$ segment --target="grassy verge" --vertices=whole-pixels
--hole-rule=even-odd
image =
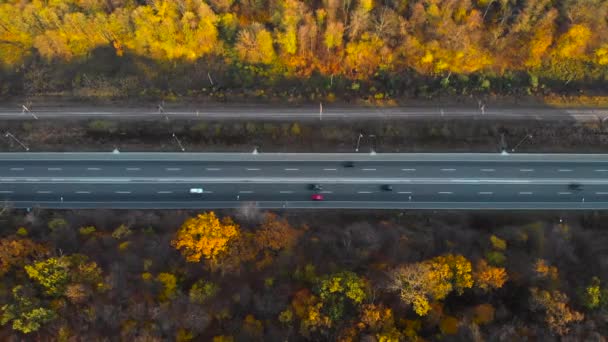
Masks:
[[[607,151],[608,133],[602,122],[577,122],[573,120],[551,121],[520,120],[504,121],[446,119],[442,120],[392,120],[300,122],[257,121],[153,120],[82,120],[4,121],[2,130],[10,132],[33,151],[110,151],[116,148],[122,151],[180,151],[177,140],[190,152],[203,151],[235,151],[248,152],[258,145],[261,152],[354,152],[361,133],[360,152],[369,152],[372,148],[378,152],[499,152],[503,140],[509,150],[517,145],[517,152],[573,152],[586,153]],[[24,149],[12,139],[5,138],[0,141],[0,149],[4,151],[18,151]],[[533,137],[524,139],[528,134]]]

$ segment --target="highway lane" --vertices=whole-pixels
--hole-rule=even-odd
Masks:
[[[559,155],[437,154],[379,154],[375,155],[353,154],[226,154],[100,153],[16,154],[0,153],[0,198],[5,204],[20,207],[36,206],[69,208],[90,207],[127,208],[222,208],[252,204],[266,208],[383,208],[472,209],[586,209],[608,208],[608,155]],[[323,194],[324,202],[312,202],[310,196],[315,193]],[[189,188],[204,188],[204,194],[189,194]],[[312,191],[310,184],[321,184],[322,190]],[[392,185],[392,191],[384,191],[383,185]],[[353,162],[352,167],[346,167],[345,162]]]
[[[303,105],[299,107],[266,107],[262,105],[223,105],[211,104],[189,105],[165,105],[161,111],[156,104],[136,107],[114,106],[96,106],[74,105],[67,103],[55,105],[36,104],[28,107],[28,111],[23,110],[21,103],[9,106],[5,105],[0,108],[0,118],[7,120],[23,120],[69,118],[114,118],[118,119],[175,118],[226,120],[234,119],[251,120],[332,120],[355,119],[405,119],[438,118],[468,119],[472,118],[485,119],[523,119],[596,121],[608,118],[608,109],[563,108],[539,107],[495,107],[491,105],[477,106],[447,106],[439,104],[433,107],[361,107],[326,104],[322,106],[314,105]]]
[[[502,165],[492,162],[456,161],[448,163],[433,161],[378,161],[370,160],[353,162],[354,167],[345,167],[345,162],[351,160],[324,162],[284,161],[271,162],[254,160],[243,162],[209,161],[114,161],[46,161],[22,160],[12,161],[0,160],[0,174],[2,178],[14,179],[44,177],[54,179],[69,177],[109,177],[146,178],[150,179],[161,178],[207,177],[214,178],[228,177],[250,179],[277,177],[330,179],[349,177],[380,181],[384,178],[391,179],[410,179],[427,178],[450,179],[544,179],[573,179],[602,180],[608,178],[608,162],[580,162],[573,165],[568,163],[538,161],[512,162]]]

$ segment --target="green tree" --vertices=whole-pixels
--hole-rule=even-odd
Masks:
[[[24,268],[30,279],[43,288],[46,295],[57,297],[65,294],[68,284],[85,284],[94,289],[99,290],[103,288],[102,271],[95,262],[89,262],[86,256],[79,254],[68,256],[54,257],[25,266]]]
[[[26,334],[38,331],[43,325],[55,319],[56,315],[54,311],[40,306],[39,300],[30,293],[26,293],[25,288],[20,285],[12,289],[12,302],[2,306],[2,314],[0,317],[0,324],[4,325],[11,322],[13,330]]]
[[[164,272],[157,275],[156,279],[162,286],[162,290],[159,296],[159,300],[164,302],[172,299],[176,297],[177,283],[177,279],[174,274]]]
[[[365,280],[361,278],[355,273],[348,271],[343,271],[326,276],[320,279],[317,285],[316,290],[323,304],[323,309],[334,322],[339,321],[345,315],[345,309],[357,307],[367,298],[367,286]]]
[[[608,307],[608,288],[602,288],[600,279],[597,277],[593,277],[589,285],[583,289],[580,297],[582,302],[583,306],[589,310],[593,310],[604,307]]]
[[[219,287],[214,283],[207,281],[203,279],[199,279],[198,281],[193,284],[189,291],[189,297],[191,302],[202,304],[209,299],[213,298],[217,293],[219,291]]]

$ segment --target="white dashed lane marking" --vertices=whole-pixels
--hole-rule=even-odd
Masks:
[[[478,192],[479,195],[491,195],[494,193],[492,192]]]
[[[441,191],[443,192],[438,192],[438,194],[443,194],[448,195],[453,193],[454,192]]]
[[[139,171],[142,169],[138,168],[126,168],[127,171]]]
[[[220,168],[206,168],[207,171],[219,171],[222,169]]]
[[[261,169],[257,168],[248,168],[245,170],[250,171],[258,171]]]
[[[10,168],[11,171],[22,171],[25,169],[23,168]]]
[[[570,172],[573,170],[569,169],[558,169],[558,172]]]
[[[494,169],[481,169],[482,172],[493,172],[496,170]]]
[[[38,194],[48,194],[52,193],[52,191],[37,191]]]
[[[300,169],[296,168],[286,168],[283,170],[288,171],[297,171]]]
[[[520,195],[531,195],[534,193],[532,192],[519,192]]]
[[[77,191],[74,193],[79,194],[89,194],[92,192],[88,191]]]
[[[239,191],[240,194],[249,194],[253,193],[253,191]]]
[[[132,192],[130,191],[115,191],[115,193],[120,194],[129,194]]]
[[[170,194],[174,192],[170,191],[159,191],[156,193],[161,194]]]
[[[86,169],[89,171],[100,171],[101,169],[102,168],[90,167]]]
[[[441,169],[441,171],[446,172],[451,172],[456,171],[456,169],[450,168],[443,168],[445,169]]]
[[[406,168],[404,169],[400,169],[403,171],[408,172],[412,172],[417,170],[413,168]]]
[[[180,168],[166,168],[167,171],[179,171],[182,169]]]
[[[337,169],[333,168],[327,168],[322,170],[326,171],[337,171]]]
[[[558,195],[569,195],[572,193],[570,192],[558,192]]]
[[[54,167],[52,168],[47,168],[48,171],[60,171],[63,169],[61,168]]]
[[[518,171],[523,172],[532,172],[535,170],[533,169],[521,169]]]

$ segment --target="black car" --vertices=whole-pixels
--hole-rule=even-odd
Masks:
[[[568,185],[568,189],[574,191],[581,191],[582,189],[582,185],[579,183],[571,183]]]
[[[384,191],[393,191],[393,186],[388,184],[384,184],[386,185],[382,185],[381,188]]]
[[[322,186],[319,184],[310,184],[309,189],[315,191],[320,191],[322,190]]]
[[[350,161],[346,161],[348,162],[344,162],[343,165],[346,168],[353,168],[354,166],[354,162]]]

